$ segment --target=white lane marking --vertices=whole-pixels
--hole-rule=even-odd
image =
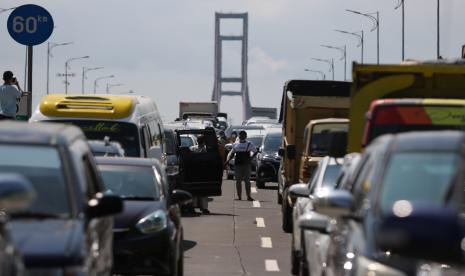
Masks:
[[[253,203],[253,207],[256,208],[260,208],[261,206],[260,202],[258,200],[254,200]]]
[[[272,248],[272,241],[270,237],[261,237],[261,247],[264,248]]]
[[[263,228],[265,227],[265,223],[264,218],[258,217],[256,219],[256,223],[257,227]]]
[[[265,267],[266,271],[273,272],[278,272],[280,271],[277,260],[270,259],[266,259],[265,262]]]
[[[257,188],[253,187],[251,187],[251,193],[256,194],[258,193]]]

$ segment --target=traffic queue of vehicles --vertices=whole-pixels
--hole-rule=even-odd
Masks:
[[[354,79],[350,93],[331,93],[338,83],[318,81],[290,81],[285,86],[281,116],[283,126],[282,161],[279,182],[278,200],[282,201],[283,231],[292,232],[291,257],[291,273],[304,275],[464,275],[463,241],[465,234],[462,213],[465,200],[463,190],[463,157],[465,101],[462,93],[465,83],[460,77],[465,73],[465,66],[459,62],[410,62],[402,65],[354,65]],[[320,115],[328,110],[329,103],[323,102],[321,110],[312,110],[313,105],[321,102],[319,96],[331,97],[333,119],[321,120]],[[332,127],[315,128],[320,121],[331,121]],[[300,168],[300,181],[289,182],[296,179]]]

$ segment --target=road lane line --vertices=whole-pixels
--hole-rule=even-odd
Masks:
[[[264,248],[272,248],[272,241],[270,237],[261,237],[261,247]]]
[[[265,226],[264,218],[258,217],[257,216],[256,221],[257,227],[264,228]]]
[[[258,192],[256,187],[251,187],[251,193],[255,194],[259,193]]]
[[[258,200],[254,200],[253,203],[253,207],[256,208],[260,208],[261,206],[260,202]]]
[[[265,262],[265,267],[266,271],[271,272],[278,272],[280,271],[277,260],[270,259],[266,259]]]

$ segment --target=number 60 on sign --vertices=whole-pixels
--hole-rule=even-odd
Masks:
[[[50,36],[53,31],[54,26],[53,19],[49,12],[45,9],[37,5],[27,4],[16,8],[9,16],[7,24],[9,34],[14,40],[21,44],[31,46],[40,44],[46,41]]]

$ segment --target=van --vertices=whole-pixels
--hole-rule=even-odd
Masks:
[[[350,126],[348,136],[348,152],[360,152],[362,148],[366,116],[373,101],[381,99],[398,99],[402,98],[419,99],[465,99],[465,83],[464,79],[465,71],[465,60],[440,60],[423,62],[413,61],[404,62],[401,64],[393,64],[371,65],[354,63],[353,68],[353,74],[354,78],[351,94]]]
[[[385,99],[373,101],[366,117],[365,127],[363,136],[362,147],[366,146],[377,137],[389,133],[399,133],[409,131],[444,130],[460,130],[464,128],[465,122],[465,100],[451,99]]]
[[[52,94],[43,97],[31,118],[29,122],[40,122],[44,121],[65,123],[74,125],[80,127],[83,131],[88,139],[93,140],[103,140],[107,135],[111,141],[115,141],[121,144],[127,157],[148,157],[161,159],[163,150],[163,126],[161,118],[156,105],[152,99],[143,96],[125,95],[74,95]]]
[[[331,131],[342,131],[347,132],[349,125],[349,119],[333,118],[326,118],[328,119],[313,120],[309,122],[305,128],[303,141],[304,145],[301,157],[300,174],[299,179],[301,183],[308,183],[308,182],[319,162],[323,157],[328,155],[329,145],[329,135]]]
[[[278,203],[282,203],[283,223],[283,230],[287,232],[292,232],[292,203],[287,200],[287,190],[290,186],[299,182],[299,178],[301,166],[301,156],[304,146],[304,131],[309,121],[318,119],[331,118],[348,118],[349,114],[350,98],[349,100],[351,82],[330,81],[291,80],[285,83],[282,99],[279,123],[282,123],[283,135],[283,141],[280,153],[282,157],[278,179],[278,190],[277,195]]]

